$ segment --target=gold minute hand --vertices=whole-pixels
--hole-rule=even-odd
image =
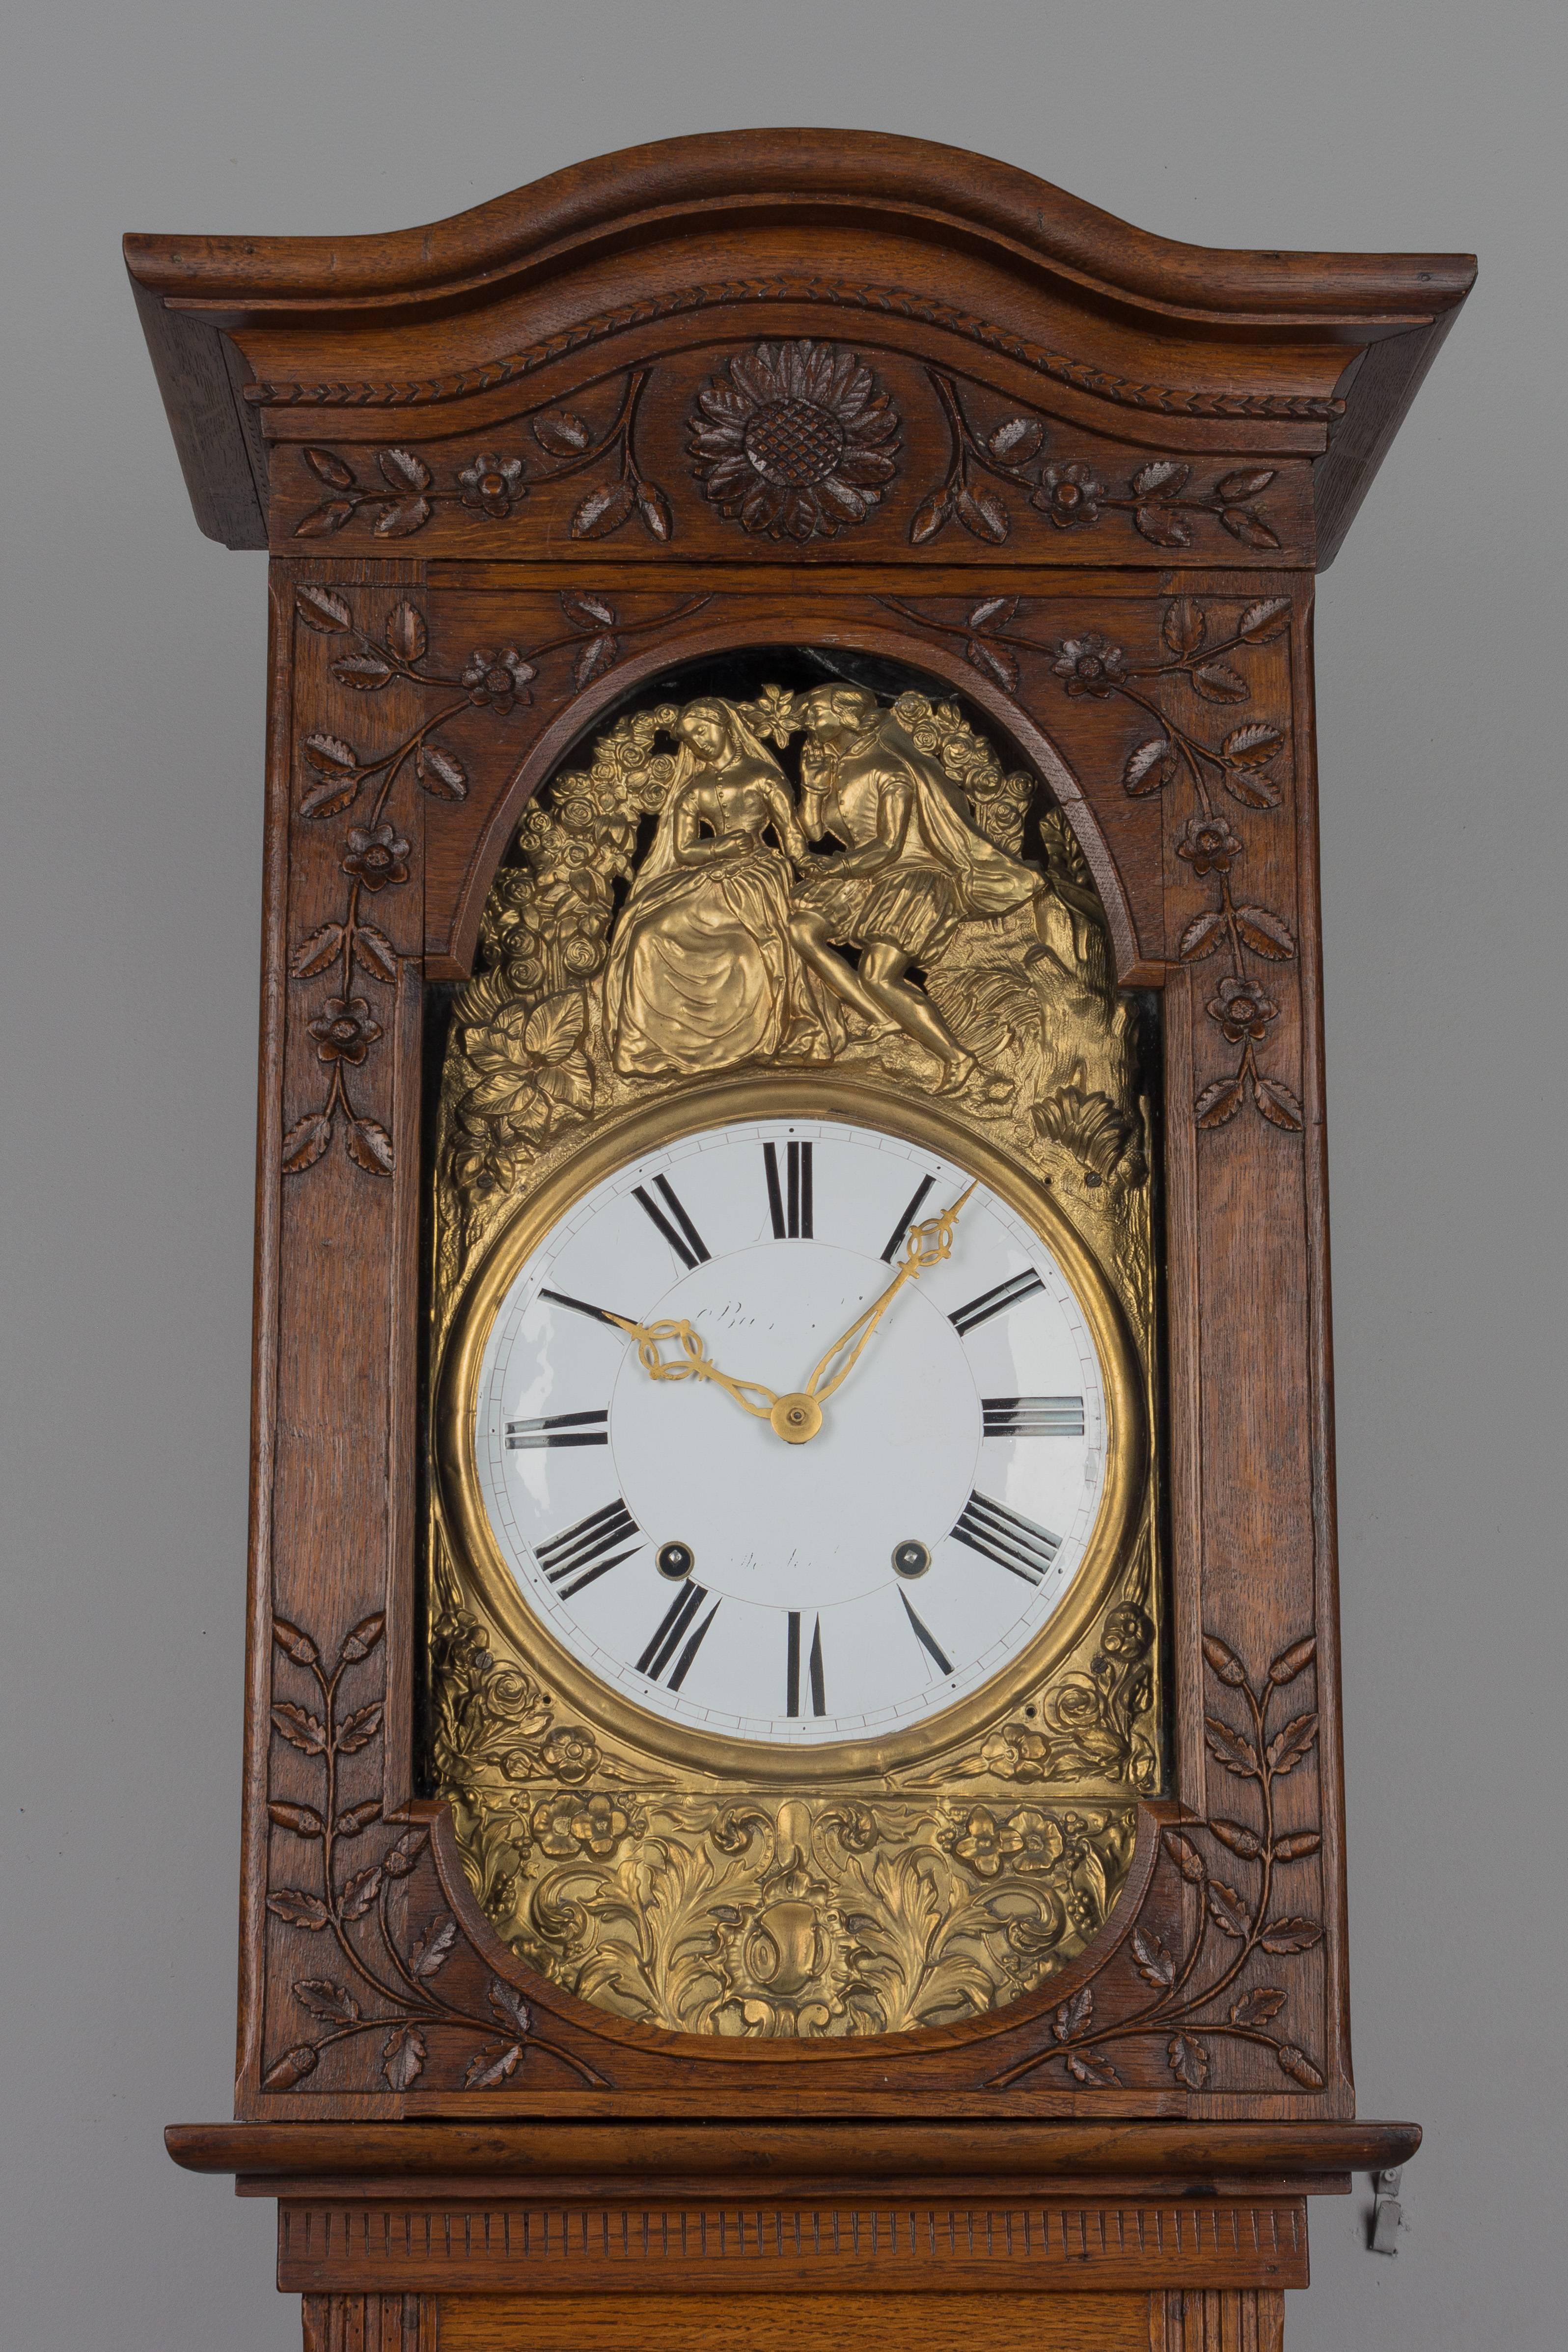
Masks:
[[[646,1327],[605,1310],[609,1320],[635,1340],[640,1362],[652,1380],[673,1381],[695,1380],[717,1385],[748,1413],[768,1420],[779,1400],[773,1391],[759,1383],[734,1379],[720,1370],[708,1357],[703,1338],[687,1320],[664,1320]],[[664,1345],[673,1343],[680,1352],[673,1360],[666,1360],[662,1352]]]
[[[950,1255],[953,1225],[977,1186],[973,1181],[958,1200],[938,1216],[911,1227],[905,1259],[892,1284],[827,1350],[812,1372],[804,1392],[819,1404],[841,1386],[855,1364],[895,1296],[906,1282]],[[828,1378],[831,1369],[841,1356],[846,1358]]]

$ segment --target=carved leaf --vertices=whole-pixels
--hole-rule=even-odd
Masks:
[[[560,593],[559,600],[564,617],[573,625],[590,631],[612,630],[617,625],[618,616],[615,608],[602,599],[580,591],[573,590]]]
[[[1265,908],[1249,906],[1237,908],[1234,911],[1238,929],[1244,945],[1256,954],[1268,960],[1281,961],[1292,958],[1296,950],[1293,936],[1282,919]]]
[[[321,777],[335,781],[357,774],[359,764],[356,752],[350,745],[341,739],[317,730],[304,739],[303,751],[308,762]]]
[[[1131,796],[1143,798],[1160,789],[1175,776],[1177,763],[1173,747],[1167,739],[1161,737],[1147,740],[1131,752],[1125,763],[1123,778],[1124,790]]]
[[[1134,1930],[1132,1942],[1134,1961],[1140,1975],[1151,1985],[1167,1989],[1174,1983],[1176,1971],[1176,1959],[1158,1937],[1152,1932],[1139,1928]]]
[[[1202,1646],[1205,1658],[1211,1670],[1221,1682],[1232,1687],[1246,1687],[1247,1676],[1244,1665],[1235,1653],[1218,1637],[1209,1633],[1203,1636]]]
[[[545,1061],[552,1061],[570,1051],[582,1034],[587,1016],[586,998],[580,989],[559,992],[541,1003],[529,1017],[523,1034],[527,1052]]]
[[[990,675],[1009,693],[1017,693],[1019,678],[1019,664],[1010,649],[972,635],[966,643],[966,656],[972,666]]]
[[[356,926],[352,944],[352,954],[357,963],[379,979],[390,984],[395,984],[398,975],[398,957],[391,940],[374,925],[361,923]]]
[[[1194,1108],[1197,1125],[1202,1129],[1210,1129],[1224,1124],[1236,1115],[1243,1102],[1244,1087],[1242,1076],[1239,1074],[1231,1077],[1216,1080],[1203,1089],[1196,1099]]]
[[[385,1620],[384,1612],[377,1612],[356,1622],[344,1643],[340,1653],[340,1664],[355,1663],[364,1658],[377,1646],[384,1633]]]
[[[423,614],[408,598],[402,598],[388,617],[385,635],[389,648],[404,663],[414,663],[423,656],[428,645],[428,629]]]
[[[1210,1879],[1207,1892],[1207,1905],[1210,1916],[1224,1934],[1237,1940],[1244,1940],[1251,1923],[1250,1916],[1236,1890],[1216,1879]]]
[[[332,589],[316,583],[307,583],[296,588],[296,609],[299,618],[313,630],[323,633],[336,633],[350,625],[351,614],[347,600]]]
[[[1186,547],[1192,545],[1193,534],[1190,525],[1183,516],[1160,505],[1139,505],[1134,509],[1134,523],[1139,533],[1153,544],[1166,547]]]
[[[1146,462],[1133,476],[1130,486],[1132,495],[1138,499],[1146,499],[1157,491],[1173,498],[1185,487],[1190,473],[1189,466],[1170,459]]]
[[[1203,1887],[1207,1882],[1207,1871],[1202,1855],[1191,1841],[1178,1832],[1166,1830],[1164,1841],[1183,1876],[1190,1884]]]
[[[421,1981],[434,1978],[444,1965],[456,1942],[458,1931],[455,1918],[451,1914],[441,1914],[430,1922],[414,1943],[409,1957],[410,1973]]]
[[[421,498],[385,505],[380,510],[374,526],[375,535],[382,537],[399,537],[409,536],[420,530],[430,518],[433,509],[426,499]]]
[[[1019,599],[1012,595],[998,595],[982,599],[968,614],[968,626],[971,631],[978,632],[993,625],[1006,625],[1016,615]]]
[[[302,818],[319,821],[339,814],[353,803],[360,788],[360,779],[353,777],[339,782],[324,782],[314,786],[302,799],[299,812]]]
[[[318,2061],[318,2053],[311,2045],[298,2045],[287,2053],[267,2070],[263,2078],[263,2089],[277,2091],[291,2088],[315,2070]]]
[[[1311,1949],[1322,1940],[1322,1929],[1319,1924],[1302,1915],[1291,1915],[1280,1917],[1269,1923],[1260,1938],[1261,1948],[1273,1955],[1293,1954]]]
[[[1322,2090],[1324,2086],[1324,2076],[1297,2046],[1282,2043],[1276,2051],[1276,2058],[1282,2071],[1309,2090]]]
[[[1208,1826],[1216,1838],[1231,1851],[1243,1858],[1255,1859],[1263,1853],[1262,1840],[1256,1832],[1241,1823],[1222,1818],[1210,1820]]]
[[[280,1889],[269,1893],[267,1898],[267,1910],[293,1927],[313,1931],[324,1928],[329,1924],[329,1915],[326,1903],[319,1897],[302,1890]]]
[[[580,415],[569,410],[556,410],[543,414],[533,420],[532,430],[538,446],[551,455],[560,458],[580,455],[591,446],[593,436],[591,427]]]
[[[1177,2079],[1191,2090],[1202,2090],[1207,2080],[1209,2069],[1209,2057],[1204,2046],[1189,2035],[1178,2033],[1167,2042],[1167,2058],[1172,2072]]]
[[[340,685],[361,691],[376,691],[389,683],[394,675],[392,666],[379,654],[367,653],[344,656],[329,665],[330,676]]]
[[[427,2054],[427,2045],[422,2034],[413,2026],[402,2025],[393,2030],[382,2050],[382,2069],[384,2078],[394,2092],[407,2092],[422,2072]]]
[[[1233,730],[1223,740],[1222,751],[1227,760],[1237,765],[1251,767],[1259,766],[1273,757],[1285,740],[1282,730],[1270,723],[1258,721]]]
[[[517,1989],[497,1976],[492,1976],[487,1990],[491,2008],[502,2023],[526,2038],[532,2030],[532,2011]]]
[[[1162,624],[1163,634],[1171,651],[1180,658],[1186,658],[1197,653],[1204,642],[1207,631],[1207,617],[1202,608],[1188,597],[1178,597],[1166,606]]]
[[[1053,2019],[1053,2033],[1058,2042],[1070,2041],[1074,2035],[1088,2030],[1092,2021],[1093,2004],[1092,1988],[1084,1986],[1068,2000],[1058,2007]]]
[[[382,1859],[382,1867],[388,1877],[402,1877],[412,1872],[427,1841],[428,1832],[421,1826],[406,1832]]]
[[[1275,597],[1260,601],[1248,607],[1238,623],[1238,635],[1250,644],[1262,644],[1279,636],[1288,628],[1291,602],[1288,597]]]
[[[416,755],[416,773],[423,787],[434,796],[453,801],[461,801],[466,797],[468,788],[466,772],[460,761],[441,746],[427,742],[421,745]]]
[[[381,1817],[382,1806],[379,1800],[370,1799],[345,1810],[338,1815],[333,1826],[335,1834],[345,1837],[357,1835]]]
[[[1228,474],[1216,484],[1215,495],[1229,503],[1258,496],[1271,484],[1276,476],[1274,468],[1256,471],[1243,470]]]
[[[404,448],[393,446],[380,450],[377,461],[382,474],[391,488],[399,492],[421,492],[430,488],[433,478],[429,466],[415,454]]]
[[[296,978],[307,978],[316,975],[329,965],[340,952],[344,936],[344,926],[337,922],[330,922],[308,935],[296,948],[290,964],[291,974]]]
[[[1178,956],[1185,961],[1199,961],[1213,951],[1223,933],[1224,908],[1215,908],[1196,919],[1186,926],[1178,941]]]
[[[383,1708],[382,1702],[376,1702],[352,1713],[346,1718],[339,1734],[337,1744],[340,1752],[348,1754],[354,1753],[369,1744],[376,1736],[382,1726]]]
[[[1275,808],[1281,803],[1281,789],[1270,779],[1260,772],[1247,772],[1228,764],[1221,771],[1221,781],[1227,792],[1242,805],[1253,809]]]
[[[1221,662],[1208,662],[1192,672],[1192,682],[1197,693],[1206,699],[1220,702],[1237,702],[1249,698],[1249,690],[1244,679],[1228,665]]]
[[[1322,1843],[1321,1833],[1315,1831],[1304,1831],[1288,1833],[1277,1839],[1274,1850],[1276,1860],[1289,1862],[1308,1857],[1319,1851]]]
[[[931,494],[917,509],[910,525],[910,540],[915,546],[925,543],[939,532],[949,519],[950,509],[946,494],[938,492]]]
[[[1249,1991],[1234,2003],[1229,2011],[1230,2022],[1244,2026],[1256,2026],[1268,2022],[1284,2007],[1288,1997],[1284,1989],[1270,1986],[1260,1986]]]
[[[1259,1760],[1255,1748],[1220,1718],[1206,1715],[1206,1744],[1209,1750],[1229,1771],[1239,1777],[1259,1777]]]
[[[960,488],[955,496],[954,508],[958,520],[972,535],[991,544],[1000,544],[1007,539],[1010,526],[1009,512],[1001,499],[984,484],[977,488]]]
[[[319,1838],[324,1835],[325,1826],[321,1815],[309,1806],[274,1800],[267,1806],[268,1816],[276,1823],[305,1838]]]
[[[1228,507],[1221,512],[1219,520],[1226,530],[1246,544],[1260,549],[1278,549],[1282,543],[1269,524],[1254,509],[1237,507]]]
[[[346,489],[355,486],[356,478],[351,468],[332,452],[319,446],[307,446],[302,452],[304,461],[318,478],[332,488]]]
[[[346,1920],[354,1920],[362,1916],[372,1907],[381,1890],[383,1874],[382,1865],[376,1864],[351,1877],[344,1887],[340,1906],[342,1916]]]
[[[673,536],[673,516],[667,497],[658,486],[650,482],[639,482],[636,490],[636,504],[639,519],[651,536],[660,543],[667,543]]]
[[[576,509],[570,523],[570,536],[576,540],[601,538],[612,534],[622,527],[632,512],[634,499],[632,486],[624,480],[598,486],[591,490]]]
[[[589,641],[579,656],[574,667],[574,677],[577,687],[580,689],[614,665],[619,654],[618,639],[612,635],[600,635]]]
[[[361,2013],[358,2004],[345,1985],[330,1980],[298,1980],[293,1987],[295,1996],[308,2013],[324,2021],[345,2023],[359,2021]]]
[[[1319,1716],[1313,1712],[1301,1715],[1291,1720],[1269,1745],[1266,1759],[1277,1776],[1287,1773],[1310,1752],[1318,1736]]]
[[[329,535],[342,527],[352,516],[355,508],[349,500],[336,500],[325,503],[308,511],[297,525],[293,535],[309,538]]]
[[[1114,2067],[1102,2051],[1070,2053],[1065,2061],[1068,2071],[1079,2081],[1086,2084],[1104,2086],[1119,2085],[1121,2079]]]
[[[1304,1125],[1304,1113],[1297,1097],[1282,1082],[1258,1075],[1254,1078],[1254,1096],[1259,1110],[1270,1123],[1289,1131],[1301,1131]]]
[[[379,1122],[365,1117],[357,1117],[350,1120],[345,1140],[349,1155],[365,1171],[391,1178],[394,1169],[393,1147],[390,1134]]]
[[[1038,418],[1016,415],[998,425],[988,437],[987,446],[991,457],[1000,462],[1018,466],[1029,463],[1042,448],[1045,439],[1044,427]]]
[[[471,2061],[464,2077],[464,2088],[471,2090],[482,2090],[498,2086],[514,2072],[523,2055],[521,2045],[514,2043],[497,2055],[488,2051],[483,2051]]]
[[[272,1706],[271,1720],[280,1734],[298,1749],[308,1754],[324,1754],[326,1742],[324,1724],[317,1717],[299,1707],[285,1701]]]
[[[288,1621],[274,1615],[272,1625],[274,1641],[297,1663],[306,1666],[313,1666],[319,1663],[319,1651],[311,1637]]]
[[[1272,1661],[1269,1669],[1269,1681],[1277,1685],[1283,1685],[1297,1677],[1315,1659],[1316,1646],[1315,1636],[1308,1635],[1289,1647]]]

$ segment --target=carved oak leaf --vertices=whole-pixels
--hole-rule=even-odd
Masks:
[[[1260,1986],[1247,1992],[1233,2004],[1228,2013],[1231,2023],[1250,2027],[1267,2023],[1285,2006],[1288,1996],[1284,1989],[1270,1986]]]
[[[277,1731],[294,1746],[308,1754],[324,1754],[326,1742],[325,1727],[320,1719],[290,1702],[279,1702],[271,1707],[271,1719]]]
[[[1092,1988],[1085,1986],[1057,2009],[1053,2021],[1053,2032],[1058,2042],[1066,2042],[1074,2034],[1087,2030],[1092,2020],[1093,2002]]]
[[[324,1900],[314,1895],[299,1889],[276,1889],[267,1896],[267,1910],[290,1926],[312,1931],[322,1929],[329,1926],[330,1916]]]
[[[1289,1722],[1270,1744],[1266,1752],[1269,1764],[1279,1776],[1287,1773],[1312,1748],[1318,1734],[1319,1719],[1315,1712],[1297,1717]]]
[[[1304,1916],[1291,1915],[1277,1918],[1267,1926],[1260,1939],[1262,1949],[1275,1955],[1297,1953],[1312,1948],[1322,1940],[1323,1931],[1319,1924]]]
[[[1257,1778],[1260,1768],[1256,1750],[1250,1743],[1235,1731],[1220,1718],[1205,1716],[1206,1746],[1226,1769],[1239,1777]]]
[[[1139,1928],[1134,1930],[1132,1941],[1134,1962],[1140,1975],[1150,1984],[1161,1988],[1168,1988],[1175,1983],[1176,1965],[1173,1956],[1155,1933]]]
[[[1224,1934],[1239,1941],[1245,1940],[1250,1923],[1250,1916],[1237,1891],[1220,1881],[1211,1878],[1207,1890],[1207,1899],[1210,1916]]]
[[[1121,2078],[1114,2067],[1102,2051],[1092,2050],[1088,2052],[1070,2053],[1065,2062],[1069,2072],[1079,2081],[1086,2084],[1099,2086],[1120,2085]]]
[[[502,2022],[525,2037],[532,2031],[532,2016],[530,2009],[516,1988],[498,1977],[493,1976],[489,1982],[487,1993],[492,2009]]]
[[[408,1963],[411,1974],[423,1981],[437,1974],[455,1945],[458,1932],[456,1920],[449,1914],[440,1914],[427,1925],[412,1948]]]
[[[523,2055],[521,2044],[514,2043],[497,2054],[488,2050],[483,2051],[471,2061],[464,2077],[464,2088],[472,2090],[496,2088],[515,2071]]]
[[[345,1985],[330,1980],[300,1980],[294,1984],[293,1990],[300,2004],[313,2016],[326,2022],[348,2023],[360,2021],[361,2014],[359,2005]]]
[[[340,1907],[343,1919],[354,1920],[364,1916],[373,1906],[380,1892],[383,1876],[382,1865],[377,1864],[351,1877],[343,1889]]]
[[[1202,2090],[1207,2081],[1209,2069],[1208,2054],[1203,2044],[1186,2033],[1176,2033],[1167,2043],[1167,2058],[1173,2074],[1191,2090]]]
[[[423,2038],[416,2029],[404,2025],[394,2029],[384,2046],[382,2062],[382,2071],[391,2088],[398,2093],[408,2090],[423,2070],[427,2053],[427,2046]]]

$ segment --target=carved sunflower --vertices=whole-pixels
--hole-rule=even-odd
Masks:
[[[711,501],[750,533],[803,541],[865,520],[895,473],[901,419],[894,403],[856,353],[841,347],[805,340],[777,345],[763,344],[730,361],[727,372],[704,384],[689,422],[694,468]]]

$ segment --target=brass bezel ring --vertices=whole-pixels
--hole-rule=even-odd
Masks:
[[[1149,1459],[1143,1374],[1125,1318],[1098,1262],[1049,1192],[1011,1158],[963,1129],[927,1100],[910,1099],[862,1080],[824,1073],[706,1081],[593,1128],[580,1149],[521,1204],[492,1240],[454,1319],[436,1375],[434,1418],[438,1506],[460,1571],[546,1689],[615,1738],[643,1749],[666,1776],[672,1765],[686,1781],[797,1787],[879,1778],[917,1764],[929,1770],[946,1750],[981,1737],[1026,1696],[1082,1637],[1138,1535]],[[632,1159],[719,1125],[787,1118],[837,1120],[925,1145],[978,1177],[1031,1226],[1061,1266],[1091,1328],[1104,1380],[1107,1425],[1106,1478],[1099,1513],[1075,1578],[1049,1621],[1006,1668],[940,1714],[880,1739],[782,1748],[664,1721],[591,1674],[534,1614],[501,1554],[481,1497],[472,1442],[478,1382],[491,1327],[518,1268],[580,1196]]]

